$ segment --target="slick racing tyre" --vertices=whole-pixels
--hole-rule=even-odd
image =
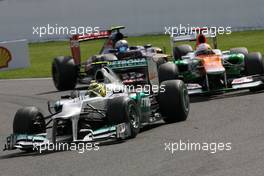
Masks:
[[[167,62],[161,65],[160,66],[158,70],[158,74],[159,80],[160,83],[167,80],[173,80],[178,78],[179,73],[177,65],[171,62]]]
[[[161,67],[159,66],[167,62],[167,59],[163,57],[159,57],[156,62],[157,66],[157,68]]]
[[[255,53],[250,53],[245,56],[245,72],[246,76],[255,75],[260,74],[258,75],[263,75],[264,73],[264,61],[260,52],[253,52]],[[259,86],[261,87],[256,87],[250,88],[250,91],[255,92],[253,91],[258,91],[263,89],[263,86]]]
[[[25,107],[18,110],[15,115],[13,123],[13,133],[16,134],[34,134],[45,133],[46,131],[46,127],[45,120],[42,114],[38,108],[34,107]]]
[[[67,57],[61,56],[54,59],[52,65],[52,76],[54,84],[57,89],[61,91],[74,89],[77,83],[77,75],[78,77],[77,67],[75,66],[73,58],[69,56]]]
[[[190,45],[186,44],[182,45],[180,45],[173,48],[173,55],[175,60],[181,59],[181,57],[186,55],[188,53],[193,51],[192,47]]]
[[[116,97],[112,99],[111,98],[108,102],[107,111],[107,116],[109,123],[113,125],[117,125],[123,123],[128,123],[130,127],[131,132],[131,136],[129,137],[134,138],[139,133],[140,127],[140,111],[137,105],[133,100],[128,97]]]
[[[248,54],[245,57],[245,67],[246,75],[253,75],[260,74],[264,74],[264,61],[260,52],[256,52]]]
[[[164,118],[165,123],[172,123],[181,121],[185,121],[187,119],[189,111],[189,100],[188,91],[186,86],[182,80],[168,80],[170,81],[165,81],[161,83],[161,87],[163,87],[165,91],[160,91],[158,96],[158,100],[161,114]]]
[[[240,47],[236,48],[231,48],[230,51],[231,54],[239,54],[240,53],[246,55],[248,54],[248,49],[244,47]]]

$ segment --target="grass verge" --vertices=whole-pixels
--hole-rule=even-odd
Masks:
[[[18,69],[7,71],[0,71],[0,79],[26,78],[30,78],[51,77],[51,64],[54,57],[63,55],[65,56],[70,55],[69,41],[57,41],[55,42],[33,43],[29,44],[29,53],[30,57],[31,67],[23,69]],[[256,31],[252,31],[234,32],[230,35],[224,35],[218,36],[218,45],[219,49],[226,50],[233,47],[247,47],[250,52],[259,51],[264,55],[264,30],[258,30]],[[171,53],[171,49],[170,45],[169,36],[161,35],[145,35],[147,36],[131,37],[127,38],[130,45],[142,45],[150,43],[154,46],[157,46],[165,49],[166,53]],[[90,41],[82,43],[81,46],[82,59],[84,60],[88,58],[92,55],[97,54],[103,44],[104,40],[99,40],[97,41]]]

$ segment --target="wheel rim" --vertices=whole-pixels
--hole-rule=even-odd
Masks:
[[[130,105],[129,108],[129,115],[130,123],[132,126],[132,127],[136,129],[139,128],[139,115],[137,111],[135,106],[134,105]]]

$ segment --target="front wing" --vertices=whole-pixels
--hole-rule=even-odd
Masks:
[[[189,95],[200,94],[211,94],[221,92],[226,92],[239,90],[246,89],[261,87],[263,86],[264,88],[264,75],[255,75],[253,76],[249,76],[238,78],[236,78],[232,80],[230,85],[221,89],[211,90],[204,90],[201,85],[197,84],[188,84],[187,82],[187,86]]]
[[[64,139],[60,141],[56,141],[56,142],[60,143],[67,143],[71,142],[76,143],[84,142],[82,143],[89,142],[98,142],[102,141],[111,140],[124,139],[130,136],[130,131],[129,124],[123,123],[117,125],[101,128],[97,130],[92,131],[92,130],[89,131],[91,132],[82,139],[74,141],[68,141]],[[4,150],[12,150],[16,149],[37,151],[38,149],[44,145],[52,145],[53,143],[48,139],[47,134],[48,133],[44,133],[42,134],[31,135],[25,134],[11,134],[11,135],[7,137],[5,147],[4,145]]]

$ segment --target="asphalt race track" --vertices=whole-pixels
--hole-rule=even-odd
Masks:
[[[208,99],[200,97],[192,98],[191,110],[187,121],[185,122],[167,125],[161,122],[147,128],[135,138],[121,143],[101,146],[99,151],[86,151],[81,154],[75,151],[47,152],[43,154],[33,153],[25,153],[18,150],[10,151],[0,152],[0,176],[11,176],[16,175],[23,176],[36,175],[65,176],[69,175],[98,176],[158,176],[163,175],[170,176],[237,176],[263,176],[264,172],[264,99],[264,93],[253,94],[246,92],[239,92],[234,94],[222,95]],[[23,106],[34,105],[38,106],[47,114],[46,101],[58,98],[67,92],[57,92],[50,79],[38,79],[34,80],[0,80],[0,144],[2,149],[5,141],[5,137],[12,132],[12,123],[14,115],[17,109]],[[165,150],[165,143],[173,143],[181,141],[215,143],[232,143],[232,149],[228,151],[218,151],[214,154],[209,151],[173,151]]]

